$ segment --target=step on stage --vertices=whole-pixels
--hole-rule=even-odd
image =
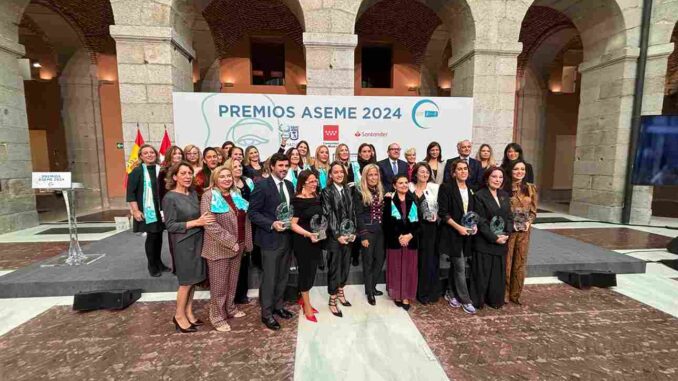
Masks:
[[[0,278],[0,298],[55,296],[73,295],[78,292],[117,289],[141,289],[145,292],[155,292],[176,291],[178,284],[174,275],[166,273],[157,278],[150,277],[146,268],[146,258],[144,252],[144,237],[130,232],[123,232],[93,243],[84,245],[82,250],[86,253],[106,253],[104,257],[88,265],[72,267],[66,266],[45,267],[38,263],[19,269]],[[570,238],[534,228],[531,238],[528,262],[528,277],[554,276],[556,271],[580,270],[606,270],[618,273],[645,273],[645,262],[637,259]],[[362,284],[362,266],[351,267],[349,284]],[[250,265],[250,288],[258,288],[260,276],[259,270]],[[445,256],[441,256],[441,278],[446,278],[449,264]],[[316,285],[326,285],[327,275],[326,271],[319,271],[316,280]],[[166,238],[164,242],[163,260],[166,264],[170,263]],[[296,273],[290,275],[290,283],[296,283]]]

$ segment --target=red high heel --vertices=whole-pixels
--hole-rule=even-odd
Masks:
[[[297,302],[297,304],[301,306],[301,307],[303,311],[304,303],[302,298],[301,298],[299,298]],[[311,307],[314,314],[320,313],[319,312],[319,311],[313,307]]]
[[[304,315],[307,320],[312,322],[317,323],[317,317],[316,319],[315,315],[311,315],[310,317],[305,315]]]

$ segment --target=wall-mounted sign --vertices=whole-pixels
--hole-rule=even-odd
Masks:
[[[123,149],[124,147],[123,143],[121,142],[117,142],[116,144],[116,148],[119,149]]]
[[[71,188],[72,184],[71,172],[32,172],[32,188],[37,189],[66,189]]]

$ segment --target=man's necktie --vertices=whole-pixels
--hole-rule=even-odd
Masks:
[[[287,199],[286,199],[283,187],[284,185],[284,181],[281,181],[279,184],[279,191],[280,203],[287,203]]]
[[[398,162],[394,161],[392,163],[392,170],[394,175],[397,175],[398,174],[398,170],[397,163]]]

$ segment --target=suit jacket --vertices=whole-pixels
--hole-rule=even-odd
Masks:
[[[391,208],[394,198],[399,204],[398,194],[394,194],[393,198],[384,198],[383,216],[382,217],[385,242],[386,249],[400,249],[401,247],[398,239],[400,235],[411,233],[413,237],[408,244],[408,249],[416,250],[418,246],[417,236],[420,228],[420,222],[410,222],[407,215],[415,201],[413,194],[408,192],[405,199],[407,212],[404,215],[398,204],[397,206],[402,218],[398,219],[392,217]]]
[[[353,203],[353,194],[351,189],[347,186],[343,186],[343,191],[341,195],[337,189],[333,184],[329,184],[321,193],[321,198],[323,213],[327,219],[328,223],[328,237],[335,240],[340,236],[340,226],[343,220],[347,219],[351,220],[356,228],[356,236],[357,230],[355,209]]]
[[[248,212],[250,220],[255,226],[255,243],[263,249],[272,250],[276,248],[284,235],[290,234],[290,231],[280,232],[275,231],[272,227],[273,222],[277,220],[276,213],[276,209],[280,203],[279,191],[272,177],[268,177],[258,182],[255,187],[250,197],[250,203]],[[288,180],[284,180],[290,199],[295,195],[292,183]],[[291,199],[288,202],[291,203]]]
[[[460,191],[456,181],[441,184],[438,196],[438,213],[441,223],[439,243],[440,252],[447,254],[452,257],[460,257],[462,250],[465,257],[469,257],[471,253],[472,236],[461,236],[448,222],[450,219],[461,225],[461,221],[464,214],[463,202]],[[475,197],[472,190],[469,187],[469,203],[467,208],[467,212],[474,211],[475,205]]]
[[[478,190],[482,185],[483,170],[481,162],[473,158],[469,157],[469,176],[466,182],[469,187],[474,190]],[[454,161],[460,158],[458,156],[453,158],[446,161],[444,173],[444,182],[447,183],[451,182],[453,179],[451,173],[451,166],[453,161]]]
[[[500,203],[499,206],[486,186],[475,193],[475,211],[479,214],[480,218],[478,226],[479,234],[475,237],[474,244],[475,251],[493,255],[505,255],[507,252],[507,244],[496,244],[497,235],[492,232],[490,228],[490,223],[493,217],[498,216],[504,220],[506,236],[513,231],[513,217],[510,205],[510,196],[502,190],[497,190],[497,195]]]
[[[392,182],[394,177],[397,175],[407,175],[407,163],[404,161],[399,159],[397,160],[398,166],[398,173],[394,175],[391,165],[391,158],[380,160],[377,164],[380,170],[381,180],[385,192],[392,192],[393,190]]]
[[[368,233],[375,233],[381,230],[381,223],[372,218],[371,204],[365,205],[363,201],[362,193],[354,187],[353,198],[353,203],[355,211],[357,223],[357,230],[360,240],[365,239]],[[381,213],[381,207],[378,212]]]
[[[245,225],[245,239],[244,246],[238,244],[238,231],[236,211],[231,208],[227,213],[212,213],[211,210],[212,191],[206,191],[201,198],[200,209],[201,214],[208,213],[212,214],[215,218],[216,222],[210,225],[204,226],[205,232],[201,256],[209,260],[215,260],[235,257],[245,252],[253,251],[252,234],[250,219],[246,216]]]
[[[152,191],[155,213],[156,211],[157,222],[148,224],[143,220],[139,222],[133,219],[133,232],[161,232],[164,228],[161,215],[162,205],[159,196],[159,187],[157,179],[160,165],[156,165],[148,167]],[[144,213],[144,202],[143,198],[144,186],[144,178],[143,167],[140,163],[137,167],[132,170],[128,176],[127,182],[126,199],[127,202],[136,202],[140,211]]]

